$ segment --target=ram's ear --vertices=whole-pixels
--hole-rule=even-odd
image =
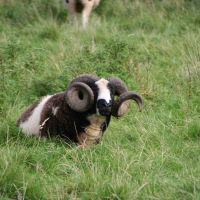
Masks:
[[[83,112],[88,110],[88,109],[92,107],[94,100],[94,96],[93,92],[90,87],[86,84],[81,82],[75,82],[71,84],[70,84],[66,90],[66,100],[71,109],[72,109],[78,112]]]

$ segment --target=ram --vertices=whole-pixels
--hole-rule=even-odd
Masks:
[[[143,107],[143,101],[141,96],[132,91],[128,91],[128,88],[122,80],[114,77],[104,79],[91,74],[84,74],[77,77],[71,81],[66,90],[66,91],[52,95],[46,96],[37,101],[23,113],[16,123],[21,128],[23,132],[29,135],[39,134],[41,137],[54,136],[59,136],[69,141],[71,141],[83,146],[95,144],[101,142],[103,135],[109,124],[111,116],[120,117],[125,114],[129,105],[128,100],[133,100],[138,104],[140,112]]]
[[[100,1],[101,0],[65,0],[67,7],[67,8],[71,15],[72,15],[75,27],[79,26],[78,25],[77,13],[81,13],[82,15],[82,24],[84,29],[86,29],[87,23],[88,25],[88,20],[92,10],[98,6]]]

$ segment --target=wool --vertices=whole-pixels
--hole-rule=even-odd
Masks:
[[[43,97],[37,101],[25,111],[17,121],[17,125],[21,128],[24,133],[28,135],[32,135],[36,134],[42,137],[61,137],[67,141],[71,141],[83,146],[85,146],[100,143],[105,132],[110,122],[111,116],[118,117],[124,115],[129,105],[127,101],[130,99],[135,100],[141,111],[143,105],[142,98],[134,92],[128,90],[124,82],[116,78],[99,78],[93,75],[87,74],[79,76],[71,81],[66,91]],[[115,96],[119,97],[115,100]]]

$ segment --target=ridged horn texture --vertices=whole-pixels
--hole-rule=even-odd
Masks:
[[[114,103],[112,110],[112,115],[115,117],[119,117],[123,116],[126,112],[129,105],[128,102],[128,100],[133,100],[137,103],[139,107],[139,111],[141,112],[143,108],[143,104],[142,97],[136,93],[132,91],[127,91],[129,92],[126,92],[120,95],[116,101]]]
[[[97,76],[89,74],[85,74],[81,75],[72,80],[66,90],[66,100],[69,106],[74,110],[78,112],[84,112],[91,108],[93,104],[94,100],[94,95],[92,89],[89,87],[90,83],[97,81],[99,79]]]
[[[124,115],[126,112],[128,108],[129,104],[128,100],[135,100],[139,107],[139,110],[142,111],[143,107],[143,101],[141,96],[136,93],[132,91],[128,91],[128,89],[126,85],[122,80],[117,78],[112,77],[107,79],[115,88],[115,95],[119,96],[118,97],[114,102],[113,104],[112,111],[112,116],[116,117],[120,117]]]

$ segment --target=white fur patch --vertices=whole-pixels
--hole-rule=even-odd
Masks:
[[[52,107],[52,112],[54,116],[56,115],[59,108],[60,107]]]
[[[45,104],[49,99],[50,97],[51,99],[52,95],[47,95],[49,96],[44,97],[41,101],[37,106],[38,107],[35,107],[32,113],[28,119],[24,122],[22,122],[20,123],[20,127],[24,133],[26,133],[28,135],[32,135],[38,133],[39,133],[40,124],[39,124],[40,122],[42,109],[43,109]]]
[[[103,78],[99,80],[94,83],[98,86],[99,90],[98,92],[98,96],[97,100],[101,99],[105,99],[107,103],[109,103],[111,99],[110,90],[108,88],[108,83],[110,82],[105,79]]]

